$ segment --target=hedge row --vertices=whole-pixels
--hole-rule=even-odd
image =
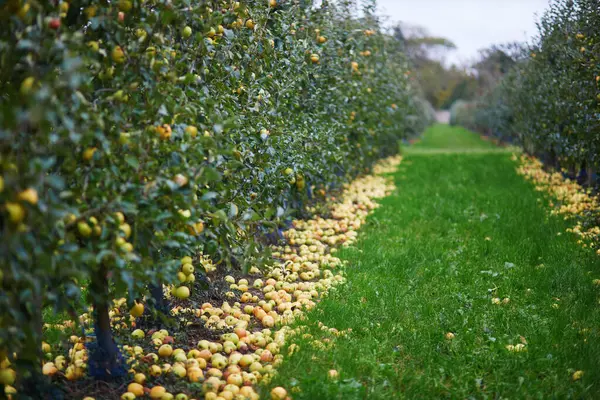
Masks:
[[[545,161],[553,165],[572,169],[595,170],[600,163],[600,126],[597,121],[600,110],[600,12],[597,1],[587,0],[557,0],[550,5],[538,24],[539,32],[533,42],[523,46],[523,54],[517,57],[517,65],[503,80],[499,86],[479,102],[475,115],[463,122],[506,140],[517,140],[530,152],[542,157]]]
[[[163,283],[175,282],[181,257],[209,254],[220,268],[247,268],[269,259],[260,242],[265,233],[277,228],[302,208],[307,197],[323,197],[327,191],[368,170],[377,159],[396,152],[398,140],[419,133],[428,122],[427,109],[408,80],[407,63],[395,40],[381,33],[372,1],[321,2],[320,7],[303,0],[252,1],[130,0],[106,1],[87,0],[49,1],[10,0],[0,5],[0,230],[0,358],[18,359],[17,368],[39,368],[42,308],[73,312],[88,303],[94,306],[99,346],[111,344],[108,309],[112,299],[126,296],[131,304],[152,289],[159,294]]]
[[[456,100],[450,108],[450,119],[449,121],[450,125],[472,126],[474,123],[474,117],[475,113],[474,108],[477,105],[473,102],[470,102],[462,100]]]

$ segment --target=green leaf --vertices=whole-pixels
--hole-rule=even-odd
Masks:
[[[139,162],[137,157],[133,155],[126,155],[124,159],[126,163],[136,170],[139,169]]]

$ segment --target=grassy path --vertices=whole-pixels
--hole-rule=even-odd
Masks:
[[[342,251],[342,258],[349,261],[348,284],[323,301],[308,317],[306,334],[294,340],[300,349],[285,361],[273,383],[292,389],[293,399],[487,398],[600,398],[600,319],[599,290],[592,285],[592,279],[600,277],[600,265],[596,256],[579,248],[572,237],[565,233],[566,221],[549,216],[537,192],[516,173],[508,151],[491,150],[492,145],[463,130],[437,125],[408,153],[395,178],[398,189],[371,217],[356,247]],[[319,328],[319,323],[341,330],[352,329],[347,336],[335,337]],[[339,379],[327,378],[330,369],[339,371]],[[574,381],[573,372],[583,370],[582,378]],[[507,345],[522,347],[522,351],[509,351]]]

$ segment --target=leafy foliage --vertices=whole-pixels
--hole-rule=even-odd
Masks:
[[[427,111],[408,80],[406,61],[396,40],[381,33],[372,1],[365,1],[362,18],[356,16],[357,5],[351,0],[314,7],[309,2],[281,1],[244,2],[172,0],[120,0],[116,2],[83,0],[41,2],[12,0],[2,4],[0,19],[0,218],[1,240],[0,355],[35,364],[40,356],[41,308],[47,306],[72,312],[82,305],[81,289],[84,285],[90,302],[100,308],[112,299],[126,295],[131,303],[145,294],[148,286],[174,281],[181,256],[209,254],[221,268],[247,268],[267,257],[260,245],[260,235],[285,223],[316,190],[333,188],[366,171],[378,159],[396,152],[398,140],[419,133],[428,122]]]
[[[596,2],[587,0],[567,1],[554,1],[538,23],[539,34],[531,44],[521,46],[521,51],[513,51],[511,57],[517,64],[504,77],[501,83],[480,100],[476,112],[474,128],[492,133],[505,139],[516,139],[531,153],[538,155],[551,165],[579,169],[596,169],[599,161],[598,123],[600,74],[597,67],[600,55],[599,28],[600,15]]]

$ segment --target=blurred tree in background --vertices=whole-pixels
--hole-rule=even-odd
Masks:
[[[402,44],[403,50],[411,62],[415,78],[419,83],[425,97],[436,109],[448,109],[457,99],[472,99],[477,93],[478,79],[469,69],[454,65],[447,65],[446,57],[449,52],[456,49],[456,45],[446,38],[433,36],[423,27],[413,26],[400,22],[392,28],[393,36]]]

